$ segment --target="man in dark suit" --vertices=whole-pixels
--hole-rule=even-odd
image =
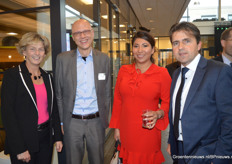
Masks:
[[[110,66],[110,60],[108,56],[92,48],[92,44],[94,37],[94,31],[88,21],[79,18],[72,26],[72,36],[77,46],[77,49],[59,54],[57,57],[55,77],[56,81],[56,90],[58,105],[61,121],[63,123],[64,139],[67,164],[81,164],[85,150],[85,144],[86,142],[89,164],[103,164],[104,156],[104,152],[105,130],[108,126],[108,117],[111,99]]]
[[[166,65],[166,67],[171,77],[172,77],[173,74],[175,70],[179,68],[180,66],[180,62],[176,61],[177,62],[174,62],[170,64]]]
[[[232,145],[232,73],[232,69],[228,66],[222,63],[211,60],[207,60],[199,54],[201,48],[200,33],[199,29],[194,24],[187,22],[182,22],[172,26],[169,33],[173,49],[173,53],[176,59],[181,63],[181,67],[174,72],[171,88],[170,107],[169,117],[170,121],[169,144],[167,151],[172,155],[173,160],[179,164],[212,164],[210,163],[219,164],[231,163]]]
[[[232,27],[231,27],[227,29],[221,34],[221,44],[223,48],[223,50],[222,55],[219,56],[214,58],[214,60],[222,62],[232,67]]]

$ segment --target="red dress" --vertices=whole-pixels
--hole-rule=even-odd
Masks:
[[[121,142],[120,157],[123,158],[123,164],[156,164],[164,162],[165,160],[161,151],[161,130],[165,130],[167,127],[169,122],[168,118],[170,91],[171,79],[166,68],[161,67],[154,65],[153,63],[145,73],[137,73],[136,69],[134,64],[132,65],[128,65],[122,66],[119,71],[117,80],[115,88],[114,98],[113,109],[112,115],[110,123],[110,128],[116,128],[120,129],[120,136]],[[162,100],[160,109],[164,110],[164,118],[157,120],[155,127],[151,130],[142,128],[142,110],[145,109],[159,110],[158,105],[160,99]]]

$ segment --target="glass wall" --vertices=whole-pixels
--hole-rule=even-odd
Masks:
[[[23,56],[20,56],[17,51],[15,46],[23,35],[27,32],[38,32],[46,36],[50,39],[50,16],[49,3],[44,1],[36,0],[31,1],[28,3],[22,0],[18,0],[17,3],[9,0],[5,0],[0,2],[0,32],[0,70],[1,72],[5,70],[18,64],[24,60]],[[48,59],[44,65],[44,69],[51,70],[51,55],[49,55]]]
[[[111,43],[112,47],[111,52],[111,59],[112,75],[113,75],[112,80],[112,96],[114,92],[114,87],[116,83],[118,73],[120,66],[120,41],[119,36],[120,38],[119,31],[120,26],[118,22],[119,22],[119,15],[115,10],[111,10],[112,12],[112,21],[111,25],[112,29],[112,36]]]
[[[169,64],[170,64],[175,61],[175,59],[172,55],[172,45],[171,45],[169,37],[160,37],[156,39],[156,46],[158,49],[157,53],[154,55],[155,59],[155,63],[160,66],[164,67]]]
[[[110,56],[111,51],[110,53],[111,48],[110,43],[111,39],[110,41],[110,34],[109,19],[112,19],[109,16],[109,6],[107,2],[105,1],[101,1],[102,3],[100,5],[101,15],[100,19],[101,17],[101,51],[109,55]]]
[[[127,2],[123,0],[119,0],[119,5],[121,12],[119,16],[119,20],[120,38],[120,65],[122,65],[129,64],[133,62],[133,57],[131,53],[132,48],[131,47],[131,40],[133,33],[133,27],[137,26],[136,25],[134,19],[135,16],[133,15],[131,10],[127,10],[130,8],[128,3]]]

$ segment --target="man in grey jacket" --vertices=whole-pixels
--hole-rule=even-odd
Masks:
[[[72,26],[72,37],[77,46],[77,49],[62,53],[57,56],[55,76],[57,101],[64,134],[64,140],[66,152],[67,164],[81,164],[85,150],[85,144],[86,142],[89,164],[103,164],[104,156],[104,150],[105,130],[108,126],[108,117],[111,99],[110,64],[110,60],[108,56],[92,48],[92,44],[94,37],[94,32],[89,22],[79,18]]]

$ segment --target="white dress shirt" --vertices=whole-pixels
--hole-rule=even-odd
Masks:
[[[231,61],[224,55],[222,53],[222,58],[224,63],[230,66]]]
[[[185,84],[184,84],[181,96],[180,111],[179,129],[179,135],[178,139],[179,141],[183,141],[182,130],[181,119],[183,112],[185,102],[191,85],[195,72],[201,56],[199,53],[193,60],[191,63],[186,66],[189,70],[188,71],[185,75]],[[172,119],[174,124],[175,107],[176,96],[179,88],[180,87],[181,79],[181,73],[180,71],[178,78],[176,82],[175,88],[173,93],[172,104]],[[181,65],[181,69],[185,66]]]

